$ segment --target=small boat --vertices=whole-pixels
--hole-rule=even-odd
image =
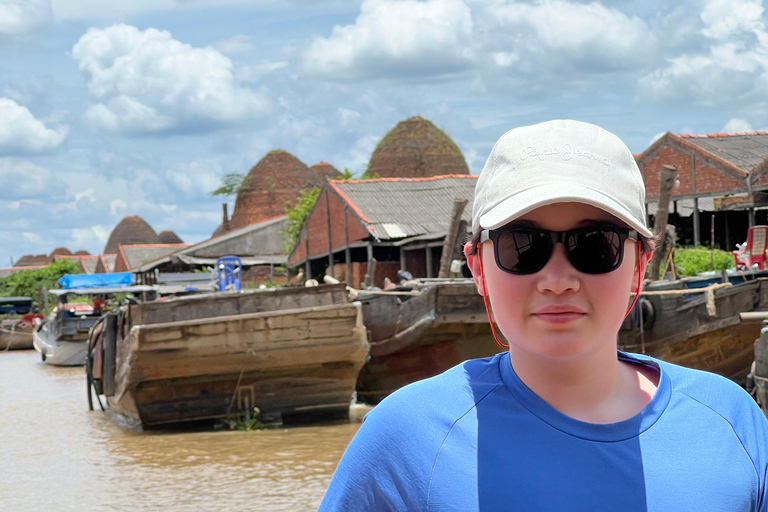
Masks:
[[[468,359],[491,356],[505,350],[497,344],[493,337],[482,297],[478,294],[474,281],[470,279],[423,279],[416,282],[410,289],[393,292],[361,292],[357,299],[362,303],[364,323],[369,332],[371,348],[369,360],[360,373],[357,384],[357,400],[374,405],[397,389],[415,381],[434,376]]]
[[[123,415],[149,429],[181,424],[208,423],[242,413],[248,415],[257,407],[262,416],[285,422],[344,417],[348,415],[357,376],[367,357],[369,348],[360,304],[347,302],[345,286],[338,285],[312,288],[293,288],[239,292],[225,292],[155,301],[123,307],[119,312],[111,313],[92,332],[87,370],[90,379],[98,394],[104,395],[111,411]]]
[[[42,319],[42,315],[30,313],[27,313],[18,320],[7,319],[0,322],[0,351],[33,349],[33,329],[35,319]]]
[[[638,302],[636,313],[625,320],[618,337],[619,350],[646,354],[672,363],[717,373],[744,386],[753,360],[753,344],[760,334],[760,322],[750,321],[742,314],[768,310],[768,271],[760,271],[684,278],[674,281],[657,281],[649,284]]]
[[[65,275],[59,281],[63,288],[48,291],[58,298],[58,304],[46,320],[36,321],[33,333],[33,346],[41,355],[42,362],[58,366],[81,366],[85,364],[87,355],[87,342],[90,330],[106,311],[101,307],[94,308],[86,302],[70,303],[68,299],[71,296],[87,296],[94,297],[94,302],[105,304],[104,298],[120,293],[136,293],[153,291],[152,286],[140,285],[130,285],[132,278],[131,273],[114,273],[110,274],[78,275],[80,274]]]

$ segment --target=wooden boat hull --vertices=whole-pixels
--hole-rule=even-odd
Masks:
[[[505,350],[496,343],[493,337],[483,302],[472,281],[458,280],[425,285],[418,295],[376,295],[362,297],[364,322],[370,334],[371,349],[369,360],[360,372],[357,384],[358,401],[375,404],[397,389],[418,380],[434,376],[468,359],[492,356]]]
[[[25,350],[33,348],[33,343],[32,328],[20,331],[13,331],[0,327],[0,351],[11,350]]]
[[[643,353],[671,363],[721,374],[743,386],[753,360],[753,344],[760,334],[760,323],[741,322],[739,314],[744,312],[768,310],[768,280],[761,278],[714,291],[715,316],[707,311],[705,294],[654,296],[650,297],[656,317],[653,327],[643,332],[642,337],[638,326],[625,327],[619,332],[618,345],[620,350]]]
[[[336,304],[327,306],[283,310],[134,326],[117,346],[115,382],[115,394],[107,400],[114,411],[139,419],[144,428],[153,428],[166,425],[219,419],[255,407],[264,415],[281,415],[283,419],[305,415],[347,415],[357,376],[369,353],[360,304]]]

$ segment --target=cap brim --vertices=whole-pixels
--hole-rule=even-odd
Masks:
[[[610,197],[596,190],[575,183],[549,184],[537,186],[515,194],[496,205],[480,217],[479,222],[480,226],[486,229],[495,229],[539,207],[555,203],[574,202],[588,204],[605,211],[613,215],[637,231],[642,237],[653,238],[652,232],[643,224],[638,221],[631,213]]]

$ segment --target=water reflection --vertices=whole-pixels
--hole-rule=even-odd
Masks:
[[[41,510],[59,511],[106,510],[127,511],[245,509],[294,512],[316,510],[338,460],[359,426],[355,423],[248,432],[138,432],[121,428],[103,413],[87,411],[84,370],[80,368],[57,368],[40,363],[36,352],[0,353],[0,460],[4,461],[5,478],[0,479],[0,499],[5,510]]]

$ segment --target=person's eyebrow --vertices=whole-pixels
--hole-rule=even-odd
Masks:
[[[581,221],[575,226],[580,227],[627,227],[624,223],[620,221],[617,222],[605,220],[585,219]]]
[[[537,222],[525,219],[517,219],[519,220],[514,220],[510,222],[507,226],[512,227],[521,227],[536,228],[540,229],[540,225]]]

